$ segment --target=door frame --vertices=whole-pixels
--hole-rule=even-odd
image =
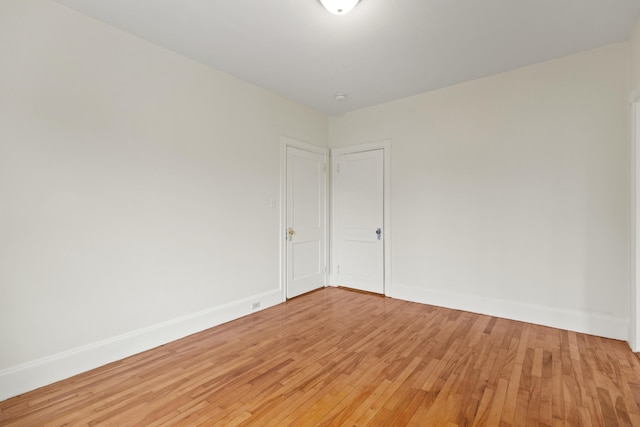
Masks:
[[[630,158],[630,237],[631,242],[630,249],[630,290],[629,294],[630,306],[630,316],[628,328],[628,343],[633,352],[640,352],[640,234],[640,173],[639,169],[640,165],[640,93],[636,92],[631,97],[630,109],[631,135]]]
[[[282,136],[280,146],[280,217],[279,239],[280,261],[280,289],[282,296],[282,301],[287,301],[287,245],[286,241],[287,237],[287,148],[290,147],[322,155],[324,159],[325,168],[324,191],[324,243],[324,265],[328,267],[330,254],[329,237],[329,175],[328,171],[329,157],[329,149],[302,142],[291,138]],[[328,282],[328,271],[325,267],[324,276],[324,287]]]
[[[336,202],[336,196],[337,192],[335,175],[337,175],[337,157],[341,155],[358,153],[383,149],[383,243],[384,273],[383,294],[387,295],[388,286],[391,282],[391,211],[390,207],[391,187],[391,140],[387,139],[379,142],[366,143],[340,148],[333,148],[330,150],[331,170],[331,187],[330,248],[331,248],[329,285],[334,286],[338,286],[335,253],[336,255],[337,229],[335,225],[337,221]]]

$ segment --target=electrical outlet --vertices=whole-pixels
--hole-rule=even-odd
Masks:
[[[260,308],[260,302],[254,302],[252,305],[252,310],[254,310]]]

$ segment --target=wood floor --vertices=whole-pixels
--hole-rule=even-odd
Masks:
[[[555,329],[332,288],[323,289],[263,311],[4,402],[0,402],[0,426],[54,425],[173,426],[223,425],[294,426],[364,425],[379,426],[439,426],[640,425],[640,362],[625,343]]]

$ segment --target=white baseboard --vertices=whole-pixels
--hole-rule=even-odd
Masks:
[[[70,350],[0,371],[0,401],[16,396],[110,363],[176,340],[283,302],[282,290],[275,290],[253,296],[137,330],[125,334]],[[260,302],[260,309],[252,309],[252,303]]]
[[[628,340],[628,321],[625,319],[604,315],[585,312],[566,310],[542,306],[457,293],[396,284],[390,284],[386,290],[386,295],[390,297],[415,302],[471,312],[546,326],[624,341]]]

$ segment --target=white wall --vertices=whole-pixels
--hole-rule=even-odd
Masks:
[[[249,312],[253,301],[262,299],[262,307],[282,301],[279,280],[279,171],[280,135],[326,147],[327,118],[315,112],[45,0],[5,0],[0,3],[0,379],[0,399],[202,329]]]
[[[391,169],[392,279],[386,290],[390,296],[523,320],[627,340],[629,284],[629,194],[628,43],[622,43],[346,114],[330,119],[330,146],[338,147],[390,138],[392,142]]]
[[[640,139],[640,18],[636,22],[629,41],[629,92],[631,127],[631,156],[630,160],[631,174],[630,180],[631,186],[631,251],[630,258],[631,262],[630,277],[631,286],[630,293],[630,305],[629,344],[634,351],[640,351],[640,338],[638,334],[640,330],[637,326],[640,303],[638,299],[640,297],[637,266],[638,259],[637,255],[640,251],[640,239],[638,235],[640,218],[640,208],[638,204],[640,200],[637,168],[640,163],[638,157],[640,153],[638,146]]]
[[[634,27],[629,41],[630,61],[630,88],[635,97],[640,97],[640,19],[638,19]]]

